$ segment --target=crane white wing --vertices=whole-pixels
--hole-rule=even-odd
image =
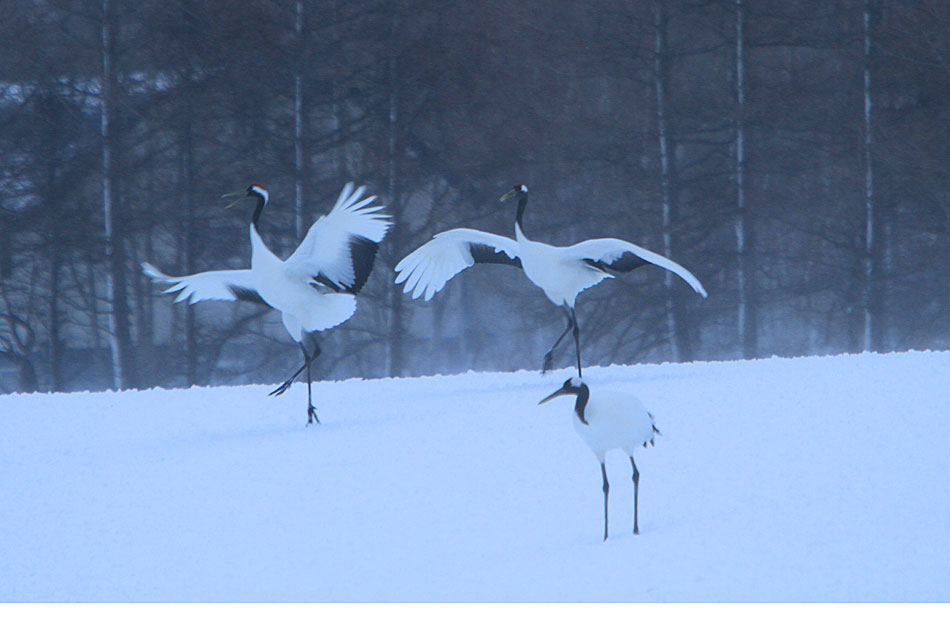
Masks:
[[[285,262],[285,270],[292,274],[311,279],[337,291],[355,294],[365,283],[371,271],[379,245],[391,225],[389,216],[375,212],[384,209],[382,205],[370,206],[376,199],[376,195],[361,199],[365,191],[365,187],[354,188],[353,183],[347,183],[330,212],[316,220],[299,246]]]
[[[174,301],[178,303],[187,299],[189,304],[207,300],[243,300],[267,305],[256,290],[253,272],[249,269],[208,271],[181,277],[174,277],[165,274],[149,263],[142,263],[143,273],[158,282],[172,284],[164,293],[180,292]]]
[[[426,302],[458,273],[476,263],[498,263],[521,267],[518,244],[512,239],[472,229],[452,229],[438,234],[402,259],[394,269],[398,273],[395,284],[405,282],[404,293],[411,293],[414,300],[424,293]]]
[[[682,266],[663,256],[644,248],[622,240],[611,238],[602,238],[583,241],[567,249],[569,256],[584,260],[590,265],[606,272],[628,272],[644,264],[653,264],[672,272],[689,284],[696,292],[705,298],[707,293],[701,282],[690,272]]]

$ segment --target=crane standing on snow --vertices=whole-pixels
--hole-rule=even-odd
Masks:
[[[258,233],[258,222],[268,199],[268,191],[259,184],[250,185],[246,191],[226,196],[243,196],[257,200],[249,228],[252,251],[250,269],[208,271],[181,277],[168,276],[149,263],[142,263],[143,272],[158,282],[173,284],[165,293],[180,291],[174,302],[186,300],[191,304],[206,300],[243,300],[267,305],[280,312],[286,330],[303,351],[304,363],[292,376],[268,395],[279,395],[285,392],[299,375],[306,369],[308,389],[308,425],[319,420],[312,402],[310,365],[321,352],[314,333],[332,328],[348,320],[356,309],[355,296],[364,285],[372,269],[379,245],[391,225],[388,216],[376,213],[384,206],[369,206],[377,197],[362,198],[366,187],[354,188],[353,183],[347,183],[329,214],[317,219],[293,254],[285,262],[269,250]]]
[[[578,377],[582,376],[579,335],[580,331],[575,314],[575,302],[578,294],[619,272],[628,272],[647,263],[657,265],[679,276],[704,298],[708,295],[699,280],[682,266],[658,254],[626,241],[610,238],[587,240],[568,247],[558,247],[528,239],[523,233],[523,217],[528,198],[528,188],[522,184],[517,184],[501,198],[501,202],[517,196],[518,204],[515,222],[516,240],[468,228],[454,229],[440,233],[402,259],[395,268],[398,275],[394,283],[405,282],[404,291],[415,299],[424,294],[427,301],[458,273],[476,263],[496,263],[521,267],[531,282],[542,289],[549,300],[565,310],[569,324],[543,358],[542,373],[551,368],[555,350],[569,331],[573,330]]]
[[[637,398],[626,393],[599,391],[592,396],[590,388],[577,377],[566,380],[561,388],[540,401],[540,405],[556,397],[567,395],[576,395],[574,411],[572,417],[575,430],[599,461],[603,479],[604,507],[604,541],[608,535],[608,500],[609,486],[605,464],[605,455],[608,450],[619,448],[629,456],[633,471],[634,495],[634,534],[639,534],[638,523],[638,490],[639,474],[633,455],[635,447],[654,444],[654,434],[661,434],[653,423],[654,418]]]

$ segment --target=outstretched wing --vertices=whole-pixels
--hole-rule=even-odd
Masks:
[[[476,263],[495,263],[522,267],[517,242],[509,238],[471,229],[452,229],[438,234],[431,240],[404,257],[394,268],[397,273],[396,284],[405,282],[404,293],[412,292],[413,300],[424,294],[426,301],[443,288],[446,282],[460,272]]]
[[[685,268],[665,257],[629,242],[612,238],[604,238],[583,241],[567,249],[570,256],[583,260],[590,266],[609,273],[618,272],[627,272],[646,264],[654,264],[675,274],[685,281],[698,293],[705,298],[707,293],[700,281]]]
[[[163,291],[167,293],[180,292],[174,301],[179,302],[187,299],[189,304],[207,300],[240,300],[268,305],[256,290],[252,271],[248,269],[209,271],[181,277],[174,277],[164,274],[154,266],[147,262],[142,264],[142,272],[157,282],[175,284]]]
[[[365,187],[354,188],[353,183],[346,183],[335,204],[328,214],[317,219],[297,249],[285,262],[285,270],[304,279],[310,279],[335,291],[356,294],[364,285],[372,269],[379,245],[391,225],[389,216],[377,213],[383,206],[368,206],[376,200],[376,195],[361,199],[365,191]]]

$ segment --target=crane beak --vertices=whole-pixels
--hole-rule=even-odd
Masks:
[[[229,204],[224,208],[230,208],[239,202],[240,202],[241,198],[245,197],[245,191],[237,191],[235,192],[227,193],[220,196],[223,198],[237,198]]]
[[[543,404],[549,401],[558,396],[567,395],[567,393],[563,387],[541,400],[538,404]]]
[[[518,191],[516,188],[513,188],[502,196],[501,195],[500,201],[504,202],[513,197],[517,195]]]

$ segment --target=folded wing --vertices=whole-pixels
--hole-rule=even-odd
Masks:
[[[412,298],[416,299],[424,293],[426,302],[455,275],[477,263],[494,263],[522,267],[517,242],[509,238],[471,229],[454,229],[441,233],[406,256],[394,267],[397,273],[396,284],[405,282],[404,293],[412,292]]]
[[[372,269],[379,245],[391,225],[389,216],[377,213],[383,206],[368,206],[376,200],[376,195],[361,199],[365,191],[365,187],[354,188],[353,183],[347,183],[330,212],[316,220],[296,250],[285,262],[285,270],[292,274],[307,278],[334,291],[355,294],[363,287]]]
[[[612,238],[601,238],[581,242],[567,249],[571,256],[579,258],[592,267],[609,273],[630,271],[645,264],[653,264],[674,273],[691,286],[693,290],[705,298],[707,293],[700,281],[685,268],[669,259],[649,250],[626,241]]]

